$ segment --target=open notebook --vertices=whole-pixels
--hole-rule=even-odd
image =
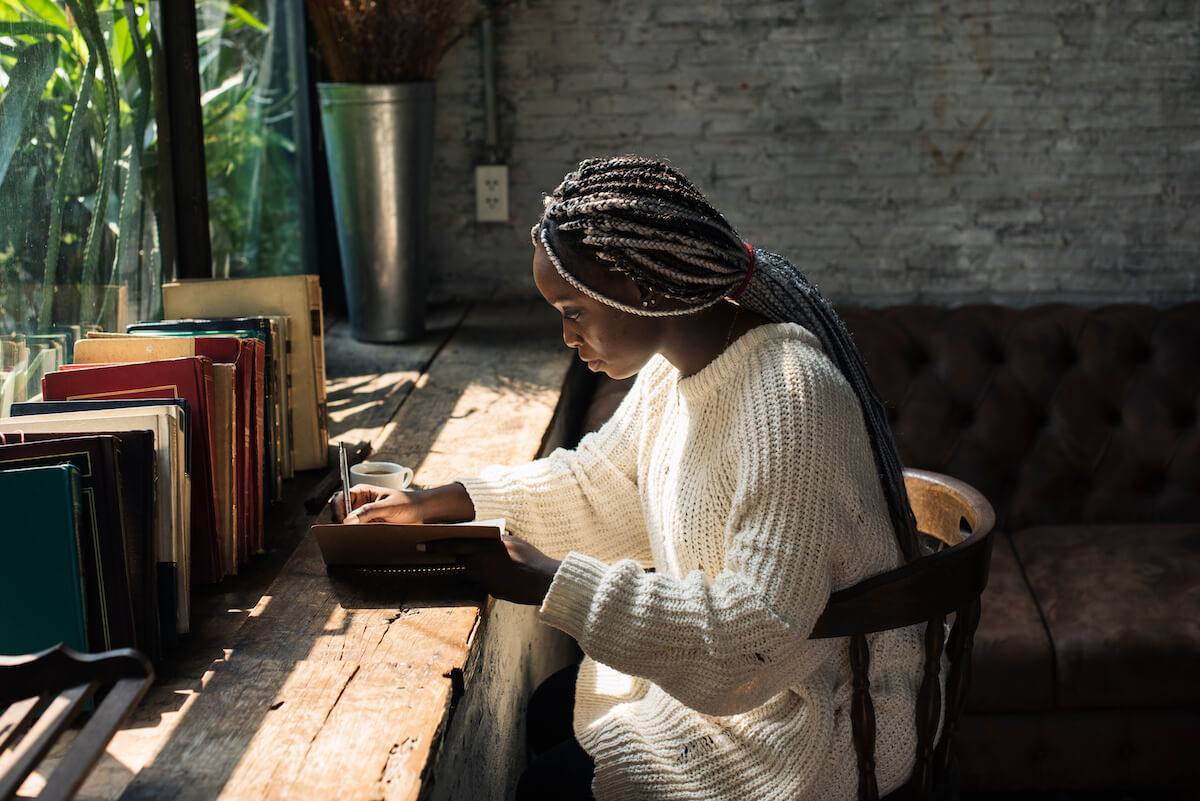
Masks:
[[[450,539],[499,539],[506,525],[503,518],[462,523],[430,524],[364,523],[358,524],[315,524],[312,529],[327,568],[347,569],[404,575],[452,575],[464,569],[455,555],[427,553],[416,549],[417,544]]]

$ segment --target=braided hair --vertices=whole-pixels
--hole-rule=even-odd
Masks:
[[[774,322],[796,322],[812,332],[853,389],[860,404],[895,536],[907,562],[920,554],[915,520],[907,498],[900,462],[882,402],[875,391],[861,357],[844,324],[830,304],[795,266],[779,255],[749,246],[683,175],[663,161],[633,156],[583,160],[544,201],[543,216],[530,232],[535,244],[541,244],[558,273],[577,290],[604,304],[638,316],[668,316],[694,313],[730,299]],[[635,281],[642,288],[679,301],[668,308],[636,306],[609,298],[584,283],[564,266],[558,252],[581,247],[601,263]]]

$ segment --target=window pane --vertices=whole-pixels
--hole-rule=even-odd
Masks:
[[[296,36],[295,15],[303,14],[303,4],[284,0],[201,0],[196,5],[211,237],[215,278],[305,273],[303,246],[300,181],[297,168],[298,140],[301,130],[299,108],[305,92],[299,70],[303,56],[302,36]]]
[[[38,390],[41,373],[69,356],[69,337],[90,325],[123,331],[125,321],[157,315],[161,269],[154,204],[157,142],[150,63],[152,34],[147,2],[8,0],[0,5],[0,333],[3,337],[3,383],[0,406]]]

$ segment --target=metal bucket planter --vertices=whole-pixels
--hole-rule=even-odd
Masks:
[[[330,83],[318,84],[324,138],[332,190],[351,332],[355,339],[376,342],[399,342],[423,335],[435,91],[433,81],[388,85]]]

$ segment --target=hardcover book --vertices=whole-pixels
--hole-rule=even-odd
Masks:
[[[91,367],[47,374],[43,380],[43,394],[46,400],[81,400],[107,398],[186,398],[193,411],[190,421],[194,454],[192,475],[191,520],[191,578],[192,582],[213,583],[224,576],[217,521],[215,484],[213,382],[211,361],[203,356]],[[76,353],[83,343],[76,343]]]
[[[264,366],[263,414],[265,435],[268,443],[266,456],[273,483],[267,483],[268,488],[273,486],[271,500],[277,500],[282,494],[282,481],[294,476],[292,449],[292,360],[289,350],[288,317],[279,315],[267,315],[262,317],[189,320],[167,320],[154,323],[141,323],[129,327],[130,334],[145,335],[150,333],[179,336],[211,336],[223,333],[244,338],[251,337],[262,342],[264,349],[259,359]],[[232,326],[227,333],[221,329],[231,324],[242,325],[241,329]],[[213,330],[202,329],[195,326],[211,326]],[[248,322],[257,324],[254,328],[246,327]]]
[[[70,464],[0,471],[0,503],[5,510],[5,524],[0,530],[0,545],[6,557],[0,563],[0,606],[6,612],[0,616],[0,653],[9,655],[30,654],[63,642],[78,651],[87,651],[87,636],[82,577],[77,535],[80,510],[78,471]]]
[[[135,431],[116,431],[98,436],[115,438],[119,443],[117,458],[120,481],[122,526],[125,537],[126,570],[130,587],[136,646],[153,661],[160,660],[163,635],[159,615],[158,569],[155,554],[155,457],[153,432],[147,430]],[[0,431],[0,445],[53,442],[57,446],[76,438],[87,439],[92,434],[25,432],[6,434]],[[174,631],[174,595],[172,590],[169,611],[170,631]]]
[[[127,558],[118,452],[119,440],[113,436],[95,435],[20,444],[0,445],[0,470],[63,464],[70,464],[78,470],[81,508],[78,533],[86,610],[89,651],[100,651],[140,645],[136,629]]]
[[[263,451],[266,444],[263,415],[263,374],[261,364],[264,343],[255,337],[187,335],[183,332],[163,332],[150,330],[131,334],[103,333],[91,334],[88,341],[108,342],[133,339],[170,340],[191,344],[196,355],[207,357],[214,362],[214,371],[217,364],[231,364],[234,369],[234,427],[235,443],[233,487],[236,516],[234,524],[237,559],[226,559],[227,572],[246,562],[251,554],[262,550],[264,506]],[[113,354],[102,347],[90,346],[94,349],[90,355],[102,359]]]
[[[245,522],[240,515],[246,508],[246,504],[237,494],[242,484],[238,479],[239,464],[237,442],[237,423],[235,383],[235,366],[230,363],[214,363],[214,449],[215,471],[214,476],[218,516],[217,521],[223,567],[226,575],[236,575],[239,561],[239,540],[246,536]]]
[[[120,408],[26,416],[0,419],[0,434],[10,442],[40,434],[51,434],[57,437],[70,436],[80,433],[113,433],[121,431],[148,431],[152,434],[155,452],[153,466],[156,476],[156,491],[153,498],[153,554],[158,592],[158,614],[164,645],[173,644],[175,635],[188,632],[190,581],[190,479],[185,469],[182,410],[173,403],[166,402],[158,406],[143,408]]]
[[[283,473],[282,457],[284,448],[282,402],[286,378],[286,362],[282,350],[282,338],[279,333],[279,319],[269,317],[175,320],[136,323],[128,326],[127,331],[133,335],[210,336],[232,336],[252,346],[254,384],[253,389],[254,417],[261,421],[261,443],[256,446],[254,475],[261,477],[258,508],[265,509],[266,504],[281,497]],[[261,524],[258,528],[258,539],[262,540]]]
[[[74,350],[76,365],[89,364],[105,364],[155,361],[164,359],[192,357],[203,354],[196,353],[194,340],[186,339],[177,339],[121,336],[115,337],[98,337],[90,333],[88,337],[76,343]]]
[[[288,320],[293,365],[292,406],[294,410],[292,451],[296,470],[323,468],[328,465],[328,443],[323,336],[322,302],[318,277],[313,274],[217,280],[187,280],[163,285],[164,318],[247,315],[286,315]]]
[[[180,410],[180,423],[185,472],[191,476],[190,404],[185,398],[164,399],[123,399],[48,401],[29,401],[12,404],[11,417],[68,413],[88,411],[103,411],[119,409],[141,409],[153,407],[174,406]]]
[[[252,521],[251,476],[248,470],[252,433],[257,434],[259,427],[252,421],[249,403],[252,380],[251,345],[230,337],[136,336],[128,334],[94,333],[75,347],[79,364],[108,364],[196,356],[203,356],[213,361],[214,388],[213,427],[214,469],[218,536],[221,543],[224,568],[227,575],[236,574],[238,563],[248,560]]]

